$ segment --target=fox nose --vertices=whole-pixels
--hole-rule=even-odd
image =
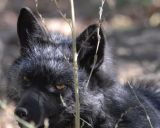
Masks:
[[[20,118],[24,120],[27,120],[28,116],[28,112],[26,108],[20,107],[18,107],[17,109],[16,107],[15,114],[16,115]]]

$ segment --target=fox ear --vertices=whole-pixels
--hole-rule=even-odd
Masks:
[[[97,55],[97,60],[94,66],[94,58],[96,51],[98,43],[98,35],[97,31],[98,29],[98,25],[96,24],[92,24],[94,25],[91,25],[80,34],[78,38],[77,36],[77,44],[78,58],[78,62],[80,66],[80,67],[84,68],[89,71],[93,68],[94,68],[94,70],[98,69],[99,67],[102,63],[104,59],[104,54],[105,40],[102,29],[100,27],[99,36],[100,34],[100,39]]]
[[[44,28],[42,28],[40,24],[39,24],[37,20],[29,8],[22,8],[20,12],[17,24],[17,31],[20,41],[21,47],[24,48],[22,47],[27,47],[29,45],[29,41],[33,36],[36,37],[40,37],[45,36],[45,33]]]

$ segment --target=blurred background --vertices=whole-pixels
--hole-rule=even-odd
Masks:
[[[123,83],[132,78],[137,79],[142,79],[153,80],[159,83],[160,81],[160,18],[160,0],[106,0],[104,5],[103,12],[103,28],[105,32],[107,41],[112,49],[115,69],[117,72],[118,79]],[[59,13],[60,11],[67,17],[65,18],[70,18],[70,7],[69,0],[57,0],[57,7],[54,0],[0,0],[0,98],[5,100],[6,75],[8,67],[12,64],[13,60],[19,55],[19,45],[16,31],[16,27],[18,15],[21,8],[26,6],[32,9],[33,12],[39,17],[38,13],[42,15],[43,18],[48,30],[52,32],[60,32],[65,35],[70,36],[71,32],[69,26]],[[77,31],[77,36],[84,29],[89,25],[94,23],[98,23],[99,12],[99,8],[101,4],[101,0],[75,0],[76,25]],[[17,128],[16,123],[11,116],[13,113],[13,105],[5,108],[5,111],[0,109],[0,128]]]

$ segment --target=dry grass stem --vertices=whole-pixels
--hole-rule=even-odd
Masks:
[[[141,108],[143,109],[147,119],[151,128],[154,128],[151,122],[151,120],[147,111],[145,107],[141,101],[140,100],[133,88],[131,84],[130,83],[129,81],[128,84],[134,95]]]
[[[72,23],[72,44],[73,60],[73,67],[74,81],[75,97],[76,102],[75,105],[75,114],[76,112],[75,121],[75,128],[80,128],[80,105],[79,98],[78,83],[78,72],[77,57],[76,42],[76,36],[75,21],[75,17],[74,4],[74,0],[70,0],[71,9]]]
[[[94,57],[93,67],[92,68],[87,82],[86,86],[88,86],[90,80],[94,70],[95,64],[96,66],[97,59],[97,55],[98,51],[101,38],[100,33],[100,28],[102,21],[103,8],[105,1],[106,0],[101,0],[101,6],[99,8],[99,22],[97,30],[97,35],[98,39],[96,51]]]
[[[72,29],[72,27],[71,20],[66,18],[66,14],[65,14],[61,11],[59,6],[57,0],[51,0],[52,3],[54,1],[55,4],[58,12],[65,21],[67,22],[71,29]]]

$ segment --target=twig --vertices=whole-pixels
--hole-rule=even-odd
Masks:
[[[80,116],[80,119],[83,123],[81,127],[82,128],[84,125],[84,123],[88,125],[89,127],[93,128],[91,124],[82,118]],[[74,113],[73,115],[75,116]]]
[[[54,0],[54,2],[56,6],[58,12],[65,21],[67,22],[71,29],[72,29],[71,20],[66,18],[66,14],[65,14],[61,11],[59,6],[57,0]],[[53,0],[50,1],[53,2]]]
[[[72,24],[72,41],[73,39],[72,43],[73,61],[73,67],[74,81],[75,97],[76,102],[75,105],[75,110],[76,114],[75,121],[75,128],[80,128],[80,105],[79,98],[78,83],[78,72],[77,57],[76,42],[76,38],[75,23],[75,17],[74,4],[74,0],[70,0],[71,8]]]
[[[151,128],[154,128],[151,122],[151,120],[147,111],[143,104],[141,102],[139,98],[133,88],[131,84],[130,83],[129,81],[128,84],[134,95],[136,99],[140,105],[141,108],[143,109],[147,119]]]
[[[127,113],[131,110],[138,108],[138,106],[134,106],[136,107],[130,107],[124,112],[123,112],[115,125],[115,127],[113,128],[118,128],[119,123],[120,123],[125,115],[127,115]]]
[[[65,108],[67,106],[61,94],[60,95],[60,99],[62,103],[62,104]]]
[[[29,123],[26,121],[22,119],[15,115],[15,118],[19,123],[28,128],[37,128],[35,126],[30,123]]]
[[[41,20],[41,21],[43,24],[46,30],[47,30],[46,23],[45,25],[45,20],[41,14],[38,9],[38,0],[34,0],[36,8],[37,13]]]
[[[101,6],[99,8],[99,22],[97,30],[97,34],[98,40],[96,50],[94,57],[93,67],[92,68],[88,79],[87,82],[86,86],[90,85],[89,84],[89,82],[93,73],[95,65],[96,65],[98,55],[97,57],[97,55],[98,51],[101,38],[100,33],[100,28],[102,21],[103,5],[104,7],[105,0],[101,0]]]

